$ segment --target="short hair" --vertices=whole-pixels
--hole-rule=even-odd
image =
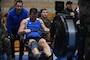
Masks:
[[[38,12],[37,8],[32,8],[29,10],[29,14],[31,14],[33,12],[34,13],[38,13]]]
[[[66,5],[69,4],[74,4],[70,1],[68,1],[67,0]]]
[[[22,3],[23,5],[23,1],[21,0],[17,0],[15,4],[16,6],[17,4],[18,3]]]
[[[43,10],[47,10],[48,9],[44,8],[40,10],[40,14],[39,17],[41,17],[41,14]]]
[[[48,10],[45,8],[43,9],[42,10],[41,8],[40,13],[44,10]]]

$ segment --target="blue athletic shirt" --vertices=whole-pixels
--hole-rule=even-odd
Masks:
[[[26,29],[30,29],[31,31],[34,30],[41,30],[41,24],[39,19],[36,20],[36,22],[33,22],[29,19],[27,20],[28,22],[26,26]],[[31,37],[36,37],[40,38],[41,37],[41,33],[39,32],[31,32],[27,34],[26,33],[26,38]]]

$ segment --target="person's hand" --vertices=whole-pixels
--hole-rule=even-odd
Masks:
[[[26,29],[24,30],[26,33],[30,33],[32,31],[30,29]]]
[[[49,28],[45,28],[44,31],[49,32],[51,30]]]
[[[11,40],[14,40],[14,35],[12,34],[9,36],[7,37]]]
[[[14,35],[12,33],[11,36],[12,40],[14,37]]]
[[[79,13],[79,7],[76,9],[77,13]]]
[[[70,12],[70,16],[74,17],[75,16],[74,12]]]

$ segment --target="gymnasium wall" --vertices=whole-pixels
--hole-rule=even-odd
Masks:
[[[55,14],[55,1],[64,1],[66,4],[66,1],[69,1],[67,0],[23,0],[24,4],[24,7],[29,10],[30,8],[35,7],[39,10],[42,8],[44,8],[48,9],[49,14],[49,18],[53,17]],[[1,4],[2,6],[2,12],[3,14],[8,12],[9,8],[12,6],[13,6],[14,3],[13,0],[2,0]],[[75,9],[77,5],[77,0],[70,0],[71,1],[73,2],[73,9]]]

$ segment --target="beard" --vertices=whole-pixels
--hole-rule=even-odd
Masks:
[[[16,14],[19,15],[20,15],[20,14],[22,10],[21,9],[17,9],[19,10],[16,10]]]

